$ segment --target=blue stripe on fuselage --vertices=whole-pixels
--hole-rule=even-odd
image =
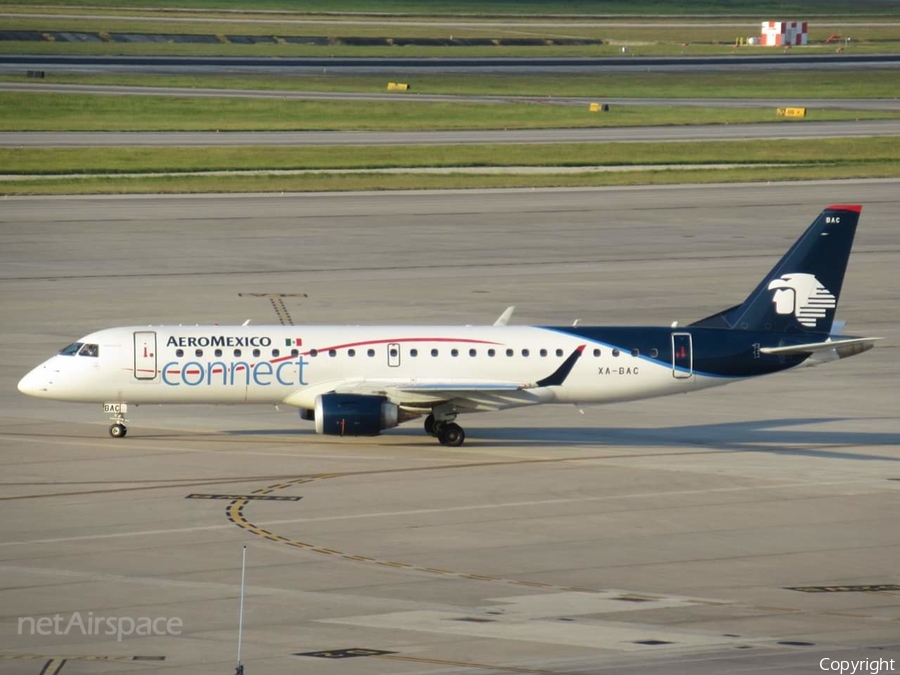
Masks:
[[[671,334],[676,333],[690,334],[692,338],[693,372],[700,376],[732,378],[753,377],[777,372],[795,367],[805,360],[806,356],[779,356],[760,354],[756,346],[765,347],[796,343],[799,337],[808,342],[812,336],[808,334],[803,335],[707,328],[609,327],[574,326],[570,327],[542,327],[543,329],[587,340],[609,349],[619,349],[625,356],[630,356],[633,349],[639,350],[637,358],[669,368],[673,367]],[[658,354],[655,358],[649,355],[652,349],[656,349]],[[681,372],[689,372],[686,368],[676,367]],[[821,340],[827,339],[827,335],[821,335]]]

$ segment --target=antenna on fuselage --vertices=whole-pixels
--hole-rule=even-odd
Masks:
[[[242,323],[242,326],[247,326],[251,323],[251,319],[247,319],[246,321]]]
[[[268,298],[279,320],[282,325],[295,325],[284,303],[283,298],[288,297],[309,297],[304,293],[239,293],[238,297],[257,297]]]

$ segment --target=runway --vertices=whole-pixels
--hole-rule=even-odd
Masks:
[[[610,105],[711,107],[732,108],[779,108],[787,105],[820,109],[843,109],[900,111],[900,99],[797,99],[711,98],[620,98],[598,97],[504,96],[453,95],[408,93],[400,94],[390,93],[335,92],[196,88],[24,83],[0,83],[0,91],[83,94],[121,96],[137,95],[214,98],[245,98],[286,100],[395,101],[400,100],[412,103],[449,103],[523,104],[585,106],[599,98]]]
[[[383,132],[331,131],[269,132],[0,132],[0,147],[167,146],[318,145],[398,145],[586,143],[613,142],[732,140],[755,139],[787,139],[877,136],[895,136],[900,134],[900,120],[865,120],[867,121],[826,122],[790,121],[752,124],[645,127],[608,127],[553,129]]]
[[[896,307],[898,180],[772,184],[453,192],[8,198],[0,211],[0,305],[6,325],[0,336],[0,574],[0,674],[219,673],[234,670],[242,546],[248,555],[243,657],[248,673],[480,674],[485,673],[717,675],[724,672],[817,673],[823,659],[900,659],[900,532],[895,525],[900,473],[900,419],[895,408],[900,328]],[[740,301],[826,204],[844,202],[865,205],[839,308],[849,334],[885,337],[875,350],[851,359],[707,392],[592,409],[546,407],[466,418],[467,445],[453,450],[435,445],[414,421],[375,439],[321,438],[291,410],[250,407],[141,407],[130,411],[128,438],[111,440],[101,407],[59,404],[22,397],[14,386],[25,370],[89,331],[119,324],[273,322],[270,304],[237,293],[307,293],[287,303],[296,323],[492,323],[508,304],[518,306],[513,322],[544,325],[688,323]],[[180,619],[179,635],[31,635],[19,619],[61,615],[66,622],[77,612],[84,616]]]
[[[432,27],[494,29],[514,30],[518,29],[594,27],[615,28],[695,28],[697,23],[686,20],[629,20],[625,18],[611,18],[582,15],[556,15],[552,18],[525,15],[501,16],[479,16],[477,20],[434,16],[417,20],[411,17],[397,18],[378,18],[373,15],[356,16],[345,14],[339,18],[323,18],[295,17],[285,13],[261,10],[249,11],[218,9],[213,12],[195,9],[166,8],[164,16],[150,9],[151,15],[72,14],[50,13],[0,12],[0,18],[79,19],[144,22],[149,20],[161,22],[189,23],[194,22],[215,23],[319,25],[354,26],[363,25]],[[899,26],[898,22],[831,19],[817,19],[817,25],[850,28],[881,26]],[[757,28],[756,20],[704,20],[705,25],[716,27]]]
[[[576,73],[672,71],[691,72],[750,69],[755,70],[816,70],[900,67],[900,54],[796,54],[765,56],[645,57],[509,57],[467,57],[406,58],[384,57],[228,57],[41,55],[0,54],[0,72],[17,72],[23,69],[49,69],[59,72],[246,73],[276,72],[280,74],[365,73],[407,74],[412,73]]]

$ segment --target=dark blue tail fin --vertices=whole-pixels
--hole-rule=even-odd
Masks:
[[[830,333],[833,322],[848,260],[862,207],[858,205],[832,205],[825,209],[742,304],[692,324],[699,327],[716,327],[740,330],[788,332]]]

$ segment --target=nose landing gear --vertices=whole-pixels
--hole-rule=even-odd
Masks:
[[[127,404],[121,403],[104,403],[104,412],[113,413],[110,419],[114,422],[109,428],[109,433],[112,438],[122,438],[126,436],[127,432],[127,428],[124,423],[126,421],[125,414],[127,411]]]

